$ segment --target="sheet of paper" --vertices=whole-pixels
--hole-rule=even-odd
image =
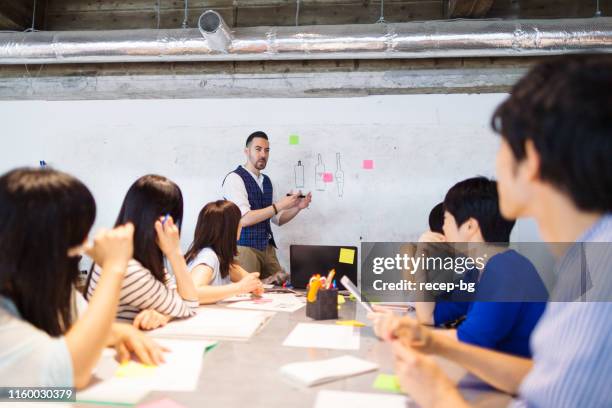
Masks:
[[[287,294],[266,294],[264,293],[261,298],[253,298],[249,297],[236,300],[234,298],[230,298],[231,304],[227,307],[232,308],[245,309],[260,310],[278,312],[294,312],[304,307],[305,305],[305,298],[300,298],[291,293]]]
[[[283,343],[283,346],[317,348],[338,349],[347,350],[358,350],[360,345],[360,337],[359,330],[353,327],[310,323],[299,323],[288,336]]]
[[[288,364],[280,368],[281,374],[287,379],[298,384],[308,386],[316,385],[372,371],[378,369],[378,364],[352,356],[346,355],[344,356],[324,360],[300,362]]]
[[[339,258],[339,262],[342,263],[350,264],[354,264],[355,256],[355,250],[354,249],[346,248],[341,248],[340,251]]]
[[[402,393],[398,379],[396,375],[388,374],[381,374],[377,376],[373,385],[373,388],[383,391],[398,393]]]
[[[158,339],[156,341],[170,350],[164,355],[166,362],[154,368],[142,370],[143,366],[136,362],[120,365],[114,359],[114,354],[106,351],[103,355],[94,373],[94,380],[88,388],[77,392],[77,401],[83,402],[136,403],[152,390],[167,391],[194,391],[197,387],[205,350],[215,343],[210,341],[194,341]]]
[[[405,408],[409,399],[403,396],[368,393],[324,390],[322,390],[317,395],[314,408],[338,408],[342,407],[359,408]]]
[[[186,319],[174,321],[161,328],[151,331],[150,335],[154,337],[165,338],[190,339],[215,339],[238,340],[247,340],[263,326],[274,313],[264,311],[234,310],[223,308],[200,307],[196,316]]]

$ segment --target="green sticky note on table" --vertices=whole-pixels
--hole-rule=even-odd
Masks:
[[[398,379],[396,375],[386,374],[379,374],[374,382],[373,387],[378,390],[397,393],[401,393],[400,385]]]
[[[289,144],[292,145],[298,145],[299,143],[299,135],[293,134],[289,136]]]
[[[355,253],[354,249],[345,248],[341,248],[340,251],[339,258],[339,262],[342,263],[350,264],[354,264]]]

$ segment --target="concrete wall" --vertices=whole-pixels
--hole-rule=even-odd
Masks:
[[[220,184],[225,174],[244,161],[242,149],[246,135],[255,130],[265,130],[271,138],[271,155],[267,171],[283,195],[294,187],[294,166],[300,159],[305,167],[305,190],[314,192],[312,208],[303,212],[291,223],[275,230],[280,246],[280,261],[288,267],[288,245],[293,243],[359,245],[360,241],[413,241],[427,226],[427,216],[431,207],[442,199],[447,189],[459,180],[476,175],[494,176],[494,157],[499,141],[489,128],[488,121],[493,109],[504,98],[504,94],[456,95],[407,95],[352,98],[268,99],[136,100],[100,101],[36,101],[0,102],[0,118],[4,147],[0,151],[0,173],[18,166],[35,166],[43,160],[82,179],[92,190],[98,205],[97,227],[112,225],[128,187],[137,177],[151,172],[164,175],[179,183],[185,198],[184,247],[190,243],[198,212],[204,204],[220,196]],[[336,183],[327,183],[325,191],[315,191],[314,166],[320,153],[328,172],[336,173],[336,153],[340,153],[345,179],[343,196],[339,197]],[[532,223],[519,223],[513,239],[524,241],[537,240],[537,233]],[[373,170],[362,169],[363,160],[374,160]],[[299,135],[299,145],[290,145],[290,134]]]

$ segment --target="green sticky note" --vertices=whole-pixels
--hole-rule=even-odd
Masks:
[[[354,264],[355,253],[354,249],[345,248],[341,248],[340,251],[339,258],[339,262],[342,263],[350,264]]]
[[[289,144],[292,145],[298,145],[299,143],[299,135],[293,134],[289,136]]]
[[[396,375],[386,374],[379,374],[374,382],[373,387],[378,390],[397,393],[401,393],[400,385],[398,379]]]

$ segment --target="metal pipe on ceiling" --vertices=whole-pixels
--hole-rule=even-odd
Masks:
[[[0,64],[38,64],[184,61],[300,60],[321,59],[364,59],[538,56],[588,52],[612,52],[612,18],[565,19],[559,20],[479,20],[435,21],[387,24],[268,27],[247,27],[230,30],[217,12],[208,12],[202,16],[199,29],[82,31],[17,33],[0,33]]]

